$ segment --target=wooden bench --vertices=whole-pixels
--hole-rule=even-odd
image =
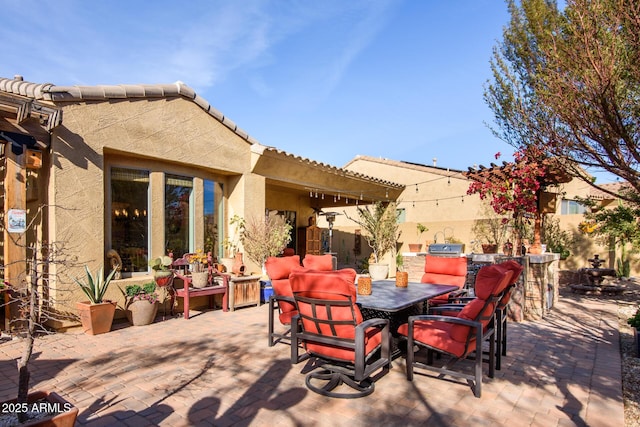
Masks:
[[[190,299],[202,296],[209,296],[209,308],[214,309],[214,295],[218,294],[222,294],[222,311],[228,312],[228,299],[229,279],[228,275],[215,272],[211,272],[210,283],[222,283],[215,285],[209,286],[202,288],[195,288],[191,287],[191,277],[182,273],[180,270],[174,270],[175,276],[183,281],[184,287],[180,289],[173,289],[171,300],[172,314],[173,316],[174,297],[183,298],[184,312],[184,318],[189,320]]]

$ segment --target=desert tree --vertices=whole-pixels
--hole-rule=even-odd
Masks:
[[[584,170],[606,171],[628,182],[635,194],[640,193],[640,153],[638,149],[640,133],[640,2],[633,0],[567,0],[564,9],[560,10],[555,0],[519,0],[507,0],[510,20],[503,33],[503,40],[496,45],[491,62],[493,78],[485,87],[484,99],[494,113],[495,123],[492,129],[494,134],[516,148],[535,146],[546,155],[564,160],[564,165],[571,174],[621,199],[637,203],[637,198],[625,193],[614,193],[599,186]]]

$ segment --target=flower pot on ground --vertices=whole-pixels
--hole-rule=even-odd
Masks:
[[[5,410],[16,404],[17,399],[12,399],[0,402],[0,408],[3,408],[0,414],[0,425],[17,425],[33,427],[74,427],[79,410],[73,405],[54,392],[37,391],[28,394],[26,405],[21,405],[17,406],[21,410],[25,407],[32,408],[35,403],[39,409],[45,405],[51,412],[42,410],[34,411],[29,411],[25,414],[26,418],[20,425],[18,422],[18,414]]]
[[[106,278],[103,275],[103,269],[101,266],[94,276],[86,265],[85,268],[86,280],[82,281],[76,278],[75,280],[85,294],[89,299],[89,301],[78,302],[76,306],[79,312],[80,319],[85,333],[93,335],[109,332],[113,321],[116,307],[116,303],[111,301],[103,301],[104,296],[116,271],[112,270]]]
[[[142,285],[128,285],[125,289],[126,302],[125,309],[128,321],[134,326],[141,326],[150,324],[154,322],[158,308],[158,297],[156,293],[156,282],[149,282]]]
[[[76,306],[84,332],[90,335],[95,335],[110,332],[116,308],[116,302],[111,301],[107,301],[95,304],[88,301],[83,301],[81,302],[77,302]]]

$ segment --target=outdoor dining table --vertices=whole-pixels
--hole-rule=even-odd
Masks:
[[[415,282],[409,282],[407,287],[397,287],[394,280],[372,281],[372,293],[368,295],[357,295],[356,301],[364,319],[377,318],[389,319],[391,332],[393,336],[392,350],[395,356],[399,354],[397,330],[400,325],[407,322],[409,316],[426,313],[428,306],[428,299],[460,289],[456,286]]]

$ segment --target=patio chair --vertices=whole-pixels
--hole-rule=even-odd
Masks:
[[[438,379],[446,375],[465,379],[472,389],[476,398],[481,396],[483,354],[482,349],[483,342],[489,340],[489,377],[494,377],[495,359],[495,330],[492,325],[498,302],[510,282],[513,272],[500,265],[489,265],[480,269],[477,276],[475,290],[476,298],[460,309],[457,316],[429,315],[410,316],[409,322],[398,327],[398,333],[407,338],[407,354],[406,363],[408,380],[413,380],[415,367],[438,373]],[[454,365],[474,354],[473,374],[461,366],[459,370],[454,370]],[[427,348],[427,364],[416,359],[416,349]],[[433,353],[449,357],[441,366],[433,365]]]
[[[510,301],[512,292],[516,286],[521,275],[524,269],[524,266],[515,260],[508,260],[501,264],[506,268],[512,270],[512,277],[502,297],[498,303],[496,314],[496,362],[496,369],[501,370],[501,357],[507,355],[507,335],[508,305]]]
[[[512,276],[497,305],[495,321],[490,327],[495,327],[496,331],[496,346],[495,367],[496,371],[501,369],[501,360],[502,356],[506,356],[507,334],[507,310],[512,291],[513,291],[525,266],[514,260],[508,260],[499,264],[499,265],[512,272]],[[459,310],[466,304],[476,298],[465,294],[454,298],[451,296],[449,304],[440,306],[433,311],[438,312],[429,314],[439,314],[456,315]]]
[[[375,380],[386,374],[391,366],[389,321],[385,319],[371,319],[364,321],[356,302],[356,289],[354,284],[356,273],[352,268],[334,271],[317,271],[293,272],[290,277],[291,286],[298,309],[298,314],[293,321],[300,320],[301,330],[292,330],[291,361],[295,364],[300,358],[298,354],[299,346],[294,344],[300,342],[305,349],[308,356],[315,358],[321,369],[314,370],[306,375],[305,383],[309,389],[321,395],[342,398],[353,398],[367,396],[375,390]],[[336,391],[336,388],[343,384],[353,389],[347,392]]]
[[[297,315],[297,311],[291,288],[289,281],[289,277],[292,271],[301,268],[299,255],[294,255],[285,257],[269,257],[265,263],[266,272],[272,284],[273,292],[269,299],[268,346],[272,346],[279,342],[290,344],[291,322],[292,317]],[[275,317],[276,311],[279,313],[278,320],[286,329],[282,332],[275,332]]]
[[[465,286],[467,271],[467,261],[466,257],[442,257],[430,255],[426,255],[424,273],[421,279],[421,283],[443,284],[457,286],[461,289]],[[449,297],[451,293],[448,293],[429,300],[429,306],[435,306],[449,303]]]

